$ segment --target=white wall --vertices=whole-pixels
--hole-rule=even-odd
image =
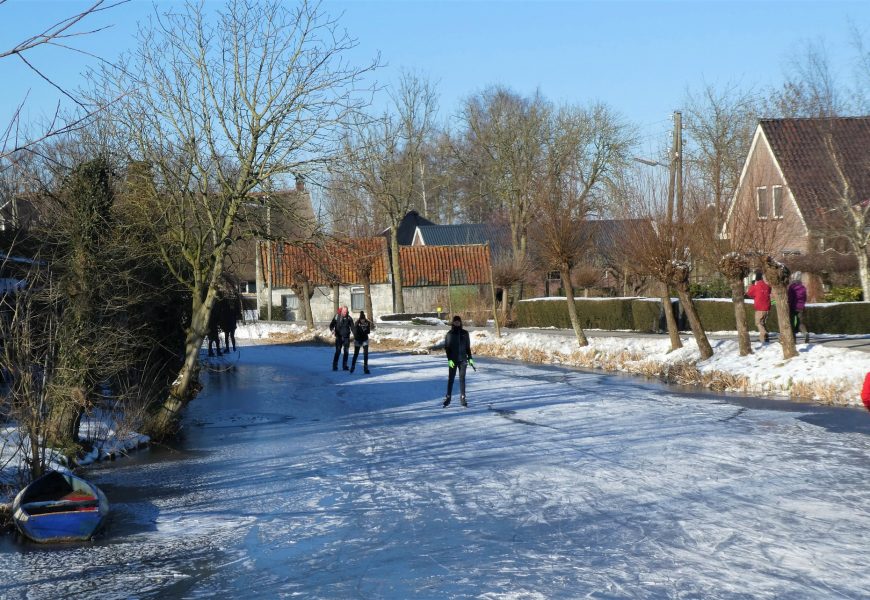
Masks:
[[[333,291],[331,287],[319,286],[315,290],[311,300],[312,311],[316,322],[330,321],[334,315]],[[372,284],[371,289],[373,309],[375,319],[379,315],[392,313],[392,290],[390,284]],[[339,289],[339,305],[346,305],[352,309],[351,294],[351,288],[362,288],[362,286],[351,286],[341,285]],[[282,296],[295,295],[290,288],[275,288],[272,292],[273,306],[282,306]],[[294,316],[295,320],[302,320],[301,311],[296,310]],[[351,311],[355,319],[358,315],[359,309]],[[365,310],[364,305],[360,310]],[[265,314],[260,316],[265,319]],[[277,314],[275,318],[281,318]]]

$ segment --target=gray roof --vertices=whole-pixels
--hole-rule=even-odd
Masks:
[[[492,251],[496,254],[503,251],[509,251],[511,247],[509,232],[507,227],[488,224],[458,224],[454,225],[422,225],[418,227],[425,245],[432,246],[447,246],[477,244],[490,244]]]

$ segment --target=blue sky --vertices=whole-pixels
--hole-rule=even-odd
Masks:
[[[438,82],[442,117],[448,120],[464,97],[492,83],[503,83],[525,94],[537,89],[556,102],[604,101],[640,127],[641,134],[652,140],[668,133],[671,111],[679,109],[687,88],[697,89],[703,82],[761,87],[779,83],[787,58],[808,41],[824,41],[839,77],[851,77],[850,24],[870,33],[870,2],[791,2],[565,1],[325,1],[322,8],[329,13],[342,15],[341,22],[359,42],[351,58],[361,63],[380,52],[384,65],[377,78],[386,83],[394,80],[400,68],[414,70]],[[92,19],[91,26],[112,25],[111,29],[72,41],[75,47],[110,60],[131,46],[136,23],[154,10],[152,1],[135,0]],[[86,3],[78,0],[13,0],[0,6],[0,48],[4,48]],[[13,59],[0,60],[0,77],[5,85],[0,99],[0,123],[5,123],[14,108],[29,92],[28,118],[52,109],[59,95]],[[92,59],[56,48],[33,53],[32,61],[63,85],[75,86],[82,70]],[[207,3],[219,7],[223,2],[211,0]]]

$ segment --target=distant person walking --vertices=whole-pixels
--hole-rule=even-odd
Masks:
[[[446,397],[442,406],[447,407],[451,402],[452,391],[457,369],[459,373],[460,391],[460,402],[463,407],[467,406],[465,381],[467,364],[475,365],[472,356],[469,333],[463,329],[461,319],[458,315],[453,317],[452,325],[445,338],[445,350],[448,360],[449,371]]]
[[[771,306],[771,287],[768,283],[764,281],[761,271],[757,271],[755,275],[755,281],[747,291],[746,295],[750,298],[754,300],[754,308],[755,312],[754,317],[756,326],[759,332],[759,338],[762,343],[767,343],[769,340],[769,336],[766,326],[766,322]]]
[[[805,317],[805,308],[807,297],[807,291],[801,280],[801,271],[796,271],[793,275],[793,281],[789,286],[787,290],[787,296],[790,320],[795,338],[797,339],[798,330],[804,333],[804,343],[808,345],[810,338]]]
[[[359,316],[353,328],[354,344],[354,351],[350,371],[353,374],[361,346],[363,349],[363,365],[365,374],[371,374],[368,367],[369,345],[369,336],[372,326],[371,322],[367,319],[364,311],[360,311]]]
[[[353,318],[348,314],[348,310],[347,306],[342,306],[332,320],[329,327],[331,332],[335,334],[335,351],[332,368],[334,372],[337,370],[338,360],[343,348],[343,359],[342,364],[343,370],[349,370],[348,363],[349,346],[351,334],[354,326]]]
[[[221,299],[219,297],[214,303],[210,312],[207,327],[208,349],[208,356],[215,356],[213,344],[216,348],[217,357],[222,355],[220,341],[219,325],[220,315],[219,316]]]
[[[236,351],[236,344],[235,333],[238,321],[242,315],[240,300],[237,296],[227,296],[220,301],[219,320],[220,327],[224,334],[224,343],[225,351],[229,352],[231,342],[232,344],[232,350]]]

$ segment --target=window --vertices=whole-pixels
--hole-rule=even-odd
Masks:
[[[241,281],[239,287],[240,293],[245,294],[252,294],[256,293],[256,281]]]
[[[772,186],[772,217],[777,219],[781,219],[783,215],[782,209],[783,186]]]
[[[282,304],[285,309],[294,310],[299,310],[299,298],[294,294],[290,294],[288,295],[282,295]]]
[[[547,279],[550,280],[560,280],[561,278],[559,271],[550,271],[549,273],[548,271]]]
[[[351,287],[351,311],[358,311],[365,310],[365,302],[364,287]]]
[[[758,187],[756,190],[756,203],[757,215],[759,219],[768,219],[768,191],[766,187]]]

